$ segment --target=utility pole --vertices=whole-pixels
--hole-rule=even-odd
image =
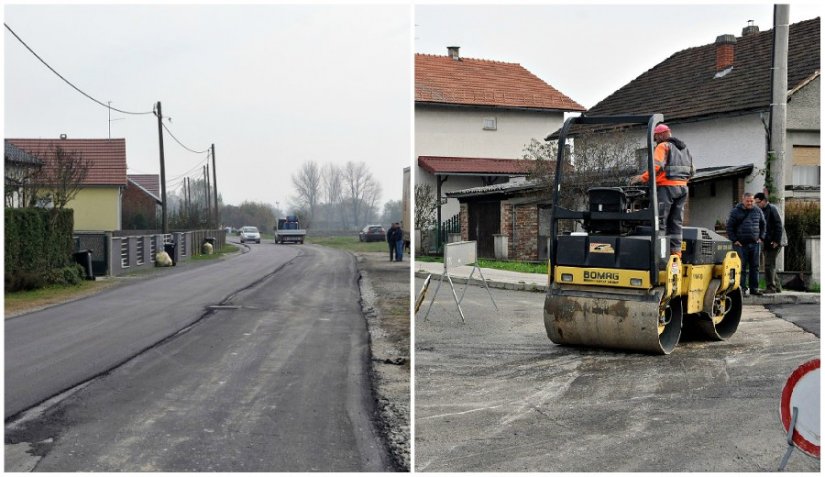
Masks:
[[[215,213],[215,228],[219,227],[221,224],[219,219],[220,215],[218,201],[218,197],[216,177],[216,167],[215,148],[214,143],[211,145],[212,165],[212,169],[213,179],[212,183],[214,195]]]
[[[770,177],[773,188],[770,200],[777,208],[781,218],[784,224],[785,186],[785,180],[784,175],[785,161],[787,117],[788,67],[789,23],[789,5],[774,5],[772,76],[772,91],[770,119],[770,140],[768,153],[770,164]],[[784,270],[784,254],[779,254],[777,258],[777,270]]]
[[[166,182],[165,177],[165,166],[164,153],[163,136],[162,117],[161,102],[157,101],[157,108],[155,113],[158,119],[159,142],[160,164],[161,198],[162,202],[161,206],[162,210],[162,234],[168,234],[167,211]]]
[[[209,176],[209,172],[210,168],[207,160],[206,169],[206,184],[207,198],[206,196],[207,204],[207,210],[206,223],[208,228],[211,228],[212,216],[211,190],[211,180]]]
[[[191,189],[191,179],[188,177],[186,177],[186,186],[187,208],[187,224],[191,227],[192,213]]]
[[[207,222],[211,211],[209,207],[209,195],[208,176],[207,165],[204,165],[202,169],[203,169],[204,184],[204,197],[206,201],[205,203],[206,207],[206,214]]]

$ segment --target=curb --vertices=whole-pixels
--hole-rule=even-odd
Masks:
[[[743,304],[748,305],[769,305],[792,304],[820,304],[820,293],[794,292],[783,292],[785,293],[763,295],[761,296],[745,296],[743,300]],[[517,291],[540,292],[544,293],[547,288],[546,284],[529,283],[522,281],[514,283],[487,279],[487,287],[500,289]],[[414,277],[421,278],[425,278],[429,275],[433,275],[433,279],[439,279],[442,274],[437,272],[430,273],[425,270],[417,270]],[[466,277],[451,276],[450,277],[454,283],[464,284],[468,281]],[[484,286],[480,279],[472,278],[471,284],[480,286]]]

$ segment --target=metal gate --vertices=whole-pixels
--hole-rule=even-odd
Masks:
[[[479,257],[490,258],[494,258],[495,254],[494,247],[494,234],[500,234],[500,202],[486,202],[468,203],[468,239],[477,241],[477,252]]]

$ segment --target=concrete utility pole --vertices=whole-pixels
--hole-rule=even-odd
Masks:
[[[158,119],[159,141],[160,163],[161,200],[162,218],[162,234],[168,234],[167,211],[166,182],[165,177],[165,166],[164,153],[163,136],[162,117],[161,102],[157,101],[157,108],[155,113]]]
[[[769,199],[777,208],[784,225],[785,186],[784,169],[785,171],[787,112],[788,72],[789,18],[789,5],[774,5],[772,76],[772,92],[770,122],[770,141],[768,154],[774,158],[770,166],[770,178],[773,185],[773,190]],[[777,258],[777,270],[784,270],[784,257],[782,253]]]
[[[219,218],[220,216],[218,204],[218,197],[216,177],[216,168],[215,161],[216,161],[215,154],[215,148],[214,143],[211,145],[212,165],[212,169],[213,179],[212,183],[214,195],[215,213],[215,227],[219,227],[221,224]]]

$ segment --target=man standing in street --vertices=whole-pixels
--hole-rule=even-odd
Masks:
[[[396,226],[394,222],[387,231],[386,236],[386,240],[388,244],[389,250],[389,257],[390,261],[394,261],[394,256],[397,249],[395,238],[395,228]]]
[[[765,194],[760,192],[754,195],[754,199],[755,203],[762,211],[766,221],[766,230],[763,251],[765,259],[765,272],[766,288],[765,293],[781,293],[781,287],[776,268],[776,262],[782,246],[782,233],[783,229],[782,220],[778,210],[774,205],[770,204]]]
[[[654,153],[655,179],[656,183],[660,230],[664,229],[669,237],[669,244],[670,254],[681,257],[683,213],[688,197],[688,190],[687,183],[694,171],[692,157],[684,142],[672,136],[670,128],[663,123],[656,126],[654,130],[654,138],[656,145]],[[631,184],[636,182],[647,183],[650,179],[650,173],[647,171],[631,180]]]
[[[403,250],[404,246],[403,235],[403,230],[398,222],[394,224],[396,235],[396,243],[395,241],[396,249],[396,261],[401,262],[403,259]]]
[[[731,211],[726,224],[728,239],[732,241],[735,249],[742,262],[742,281],[747,276],[749,290],[744,284],[740,284],[747,295],[749,291],[751,295],[762,295],[758,288],[758,280],[760,248],[766,234],[766,222],[760,208],[754,206],[754,197],[752,193],[746,191],[742,197],[742,202],[736,205]]]

